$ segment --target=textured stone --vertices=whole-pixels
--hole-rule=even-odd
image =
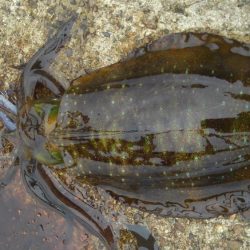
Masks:
[[[69,81],[82,74],[87,70],[92,70],[118,61],[135,48],[169,33],[185,31],[210,32],[237,39],[244,42],[250,42],[250,2],[246,0],[210,0],[206,1],[182,0],[156,0],[152,1],[144,0],[100,0],[48,1],[44,0],[40,1],[26,0],[18,1],[0,0],[0,36],[0,82],[5,83],[6,89],[12,81],[18,83],[20,72],[12,67],[12,65],[19,65],[26,62],[42,45],[49,35],[55,32],[57,28],[73,14],[78,12],[78,19],[73,32],[71,41],[66,47],[66,53],[61,53],[53,67],[56,76],[63,78]],[[241,219],[240,215],[228,218],[221,217],[209,220],[197,220],[166,218],[159,218],[153,215],[145,215],[140,217],[140,222],[146,223],[157,239],[162,249],[250,249],[250,223]],[[83,235],[79,230],[71,237],[74,241],[71,246],[79,246],[79,240]],[[104,247],[94,238],[89,249],[100,249]],[[132,209],[126,213],[135,219],[137,211]],[[21,232],[14,237],[10,235],[6,241],[10,241],[16,237],[22,237]],[[121,205],[113,204],[121,209]],[[124,214],[127,208],[123,206]],[[2,246],[7,245],[3,242]]]

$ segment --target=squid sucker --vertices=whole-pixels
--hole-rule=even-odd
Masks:
[[[116,243],[112,225],[100,217],[96,216],[97,210],[89,204],[76,202],[71,197],[73,188],[67,184],[65,176],[70,176],[77,186],[91,185],[102,189],[118,201],[132,207],[161,216],[169,216],[195,218],[208,218],[240,212],[245,213],[250,207],[250,45],[216,35],[205,33],[178,33],[165,36],[130,53],[126,59],[82,76],[72,81],[67,89],[49,73],[48,68],[58,52],[69,38],[69,34],[75,19],[73,18],[31,58],[23,70],[18,99],[18,115],[17,130],[22,146],[21,152],[27,164],[22,166],[22,170],[29,187],[39,198],[61,211],[67,211],[73,214],[87,226],[89,230],[101,238],[112,248]]]

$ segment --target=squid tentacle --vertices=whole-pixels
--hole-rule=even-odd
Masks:
[[[43,48],[42,48],[36,53],[33,56],[30,60],[25,66],[23,70],[22,80],[21,87],[21,95],[19,98],[19,102],[26,102],[29,98],[33,99],[33,95],[36,85],[37,80],[42,76],[47,79],[44,85],[49,85],[49,89],[53,92],[56,88],[59,92],[58,94],[62,95],[64,91],[64,85],[56,81],[52,81],[51,76],[47,74],[47,75],[41,74],[45,72],[54,60],[59,51],[64,47],[65,43],[69,40],[70,36],[69,30],[70,31],[76,19],[75,15],[65,24],[62,27],[53,38],[49,39],[45,44]],[[55,87],[49,83],[54,82]]]
[[[52,174],[48,168],[39,163],[34,160],[28,161],[22,161],[22,173],[24,181],[29,191],[37,198],[51,207],[62,213],[65,217],[73,222],[77,222],[81,224],[90,232],[102,240],[104,244],[111,249],[116,249],[114,246],[115,243],[114,234],[109,224],[101,219],[102,217],[100,213],[90,205],[86,203],[78,204],[77,199],[61,185],[58,181]]]
[[[0,119],[4,124],[4,125],[8,131],[12,131],[16,130],[16,125],[15,121],[16,121],[17,110],[16,106],[5,97],[1,94],[0,95]]]

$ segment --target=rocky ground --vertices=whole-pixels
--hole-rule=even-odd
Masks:
[[[118,61],[135,48],[169,33],[184,31],[210,32],[237,39],[244,42],[250,42],[250,0],[244,0],[125,0],[57,0],[53,1],[47,0],[38,1],[32,0],[0,0],[0,88],[8,88],[11,83],[18,84],[20,72],[12,66],[25,63],[43,44],[52,33],[74,14],[78,13],[78,19],[73,31],[73,36],[70,42],[59,56],[57,61],[53,66],[56,75],[69,81],[80,75],[84,74],[86,70],[92,70]],[[226,218],[218,218],[210,220],[197,220],[170,218],[158,218],[152,215],[143,214],[143,220],[157,238],[162,249],[250,249],[250,224],[242,219],[239,215]],[[1,209],[1,216],[9,216],[9,223],[12,230],[7,239],[0,230],[0,239],[2,246],[7,245],[11,249],[15,249],[11,241],[18,238],[21,243],[23,236],[23,230],[22,223],[29,221],[32,216],[38,216],[17,211],[25,209],[26,205],[21,208],[13,207],[16,220],[12,221],[13,214],[8,211],[13,201],[8,203],[7,196],[16,195],[16,200],[20,200],[20,193],[11,190],[0,197],[4,199],[6,209]],[[67,249],[93,249],[101,247],[96,238],[90,237],[89,246],[84,246],[85,238],[84,234],[78,230],[74,230],[71,243],[63,244],[64,236],[58,236],[56,244],[53,239],[46,249],[59,249],[58,241]],[[26,249],[40,249],[38,245],[27,245]],[[54,214],[56,223],[65,223]],[[53,236],[56,231],[60,232],[60,228],[54,227]],[[34,209],[33,204],[29,209]]]

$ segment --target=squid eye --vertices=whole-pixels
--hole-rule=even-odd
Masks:
[[[36,116],[40,118],[40,123],[43,124],[44,128],[44,133],[47,135],[54,129],[56,125],[59,108],[59,106],[57,102],[53,100],[54,101],[46,102],[38,102],[34,103],[33,108],[33,109],[36,114]]]

